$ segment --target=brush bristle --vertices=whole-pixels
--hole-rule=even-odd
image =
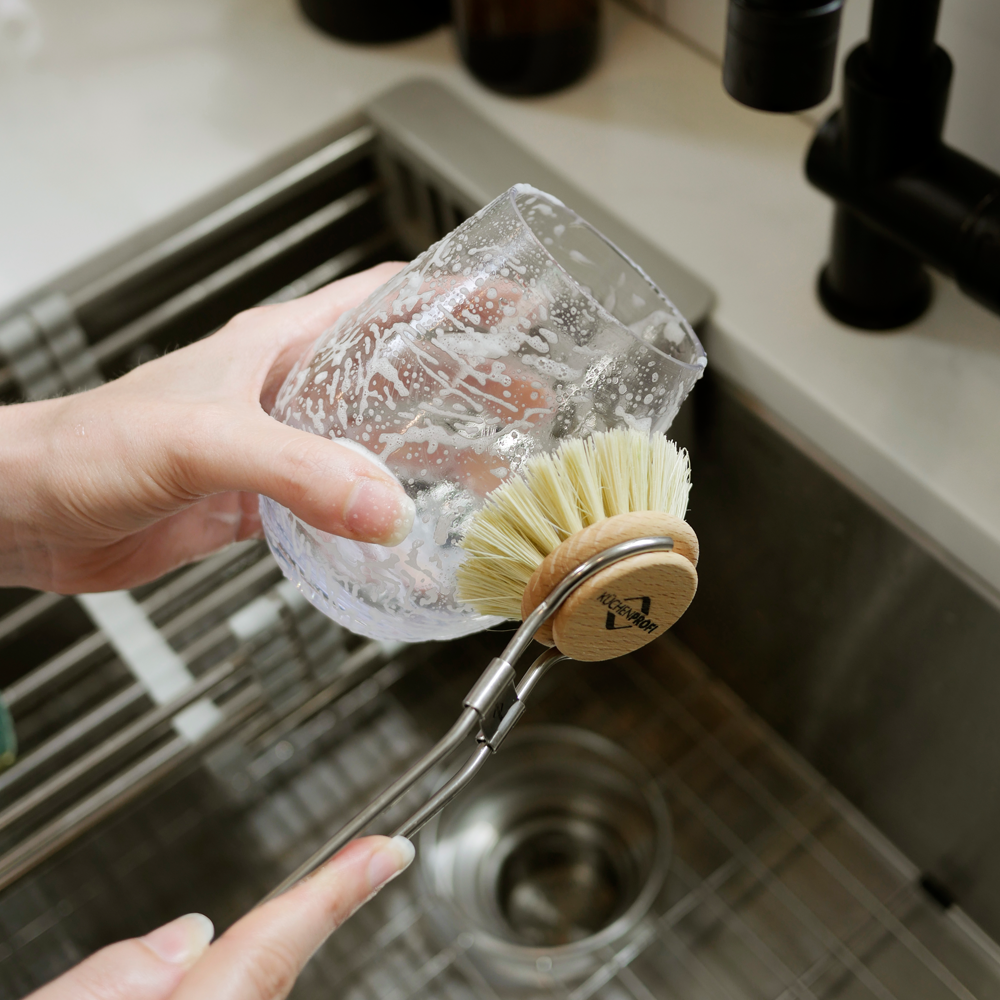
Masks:
[[[530,578],[546,556],[571,535],[607,517],[638,511],[658,511],[684,518],[691,486],[688,453],[660,434],[652,435],[636,430],[612,430],[564,442],[554,454],[534,457],[517,475],[488,495],[484,507],[477,513],[461,545],[468,555],[457,574],[458,596],[481,613],[519,620],[522,596]]]

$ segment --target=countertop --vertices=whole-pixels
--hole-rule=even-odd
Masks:
[[[580,85],[550,97],[521,101],[504,100],[480,88],[461,70],[447,29],[408,43],[375,48],[341,45],[307,26],[291,0],[37,0],[42,42],[35,55],[0,66],[0,306],[350,111],[383,89],[414,75],[438,79],[714,287],[719,301],[706,338],[710,363],[758,398],[815,452],[885,509],[893,511],[994,595],[1000,593],[1000,321],[939,279],[930,313],[904,332],[872,336],[842,328],[822,312],[812,291],[828,238],[831,204],[806,184],[801,165],[813,126],[803,118],[762,115],[737,106],[723,93],[718,66],[683,42],[615,6],[608,9],[608,41],[600,67]]]

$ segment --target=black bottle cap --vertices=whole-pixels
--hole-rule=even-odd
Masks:
[[[777,112],[795,112],[814,106],[829,96],[832,85],[843,0],[828,0],[822,3],[809,0],[730,0],[723,79],[726,90],[739,102],[755,109]]]
[[[382,0],[378,2],[365,2],[361,0],[299,0],[300,7],[308,20],[330,35],[350,42],[371,43],[390,42],[414,37],[429,31],[450,20],[451,14],[449,0]]]

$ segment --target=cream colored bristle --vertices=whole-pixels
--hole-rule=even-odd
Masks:
[[[550,455],[538,456],[531,462],[530,489],[537,502],[560,537],[560,542],[584,527],[574,486],[559,462]]]
[[[634,436],[627,445],[630,465],[628,472],[629,496],[629,511],[649,509],[651,460],[650,455],[655,448],[658,442],[650,439],[643,441],[640,436]],[[658,436],[661,441],[666,439]]]
[[[661,511],[683,518],[687,510],[691,486],[689,457],[686,451],[677,448],[675,444],[661,435],[651,440],[651,451],[649,473],[648,509]]]
[[[604,519],[604,503],[599,476],[590,455],[590,449],[587,441],[580,439],[571,439],[563,444],[558,451],[558,458],[575,493],[576,501],[582,525],[587,527]]]
[[[499,514],[506,520],[517,524],[518,534],[543,554],[555,548],[563,540],[540,503],[536,492],[529,481],[517,476],[508,482],[503,490],[497,489],[489,498]]]
[[[555,453],[530,459],[520,473],[488,495],[461,544],[468,555],[458,572],[458,598],[473,605],[480,613],[520,619],[521,600],[529,579],[544,559],[566,538],[606,517],[644,510],[660,511],[684,518],[691,484],[688,454],[663,436],[632,430],[614,430],[564,442]]]
[[[631,435],[626,431],[614,430],[603,434],[595,435],[589,439],[593,449],[597,471],[602,486],[605,516],[612,516],[629,512],[630,486],[633,458],[627,443]]]

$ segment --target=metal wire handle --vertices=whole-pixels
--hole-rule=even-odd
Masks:
[[[314,871],[360,833],[383,812],[398,801],[423,775],[457,748],[479,726],[478,746],[458,772],[426,801],[393,835],[413,836],[466,786],[502,743],[524,713],[526,700],[548,670],[556,664],[570,658],[553,648],[540,655],[524,674],[520,682],[515,683],[515,666],[532,641],[537,630],[550,618],[577,587],[607,567],[638,554],[669,551],[674,548],[673,538],[663,536],[631,539],[602,551],[570,571],[522,623],[499,658],[492,660],[465,698],[462,713],[447,734],[426,754],[335,834],[330,840],[264,898],[265,902],[285,892]]]

